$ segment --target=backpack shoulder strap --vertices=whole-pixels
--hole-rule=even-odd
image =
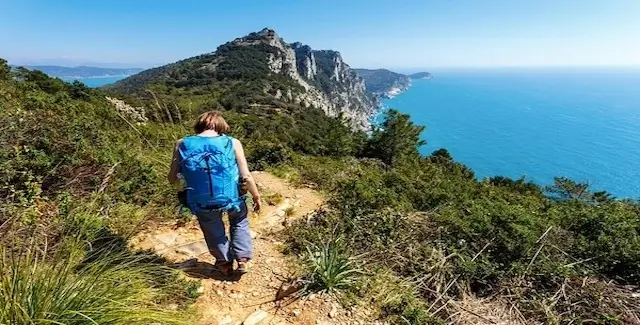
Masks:
[[[223,137],[226,143],[225,142],[225,147],[229,147],[233,148],[233,142],[234,138],[225,134],[220,137]]]

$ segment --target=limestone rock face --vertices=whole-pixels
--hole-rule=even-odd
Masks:
[[[317,73],[317,67],[314,52],[310,47],[299,42],[289,44],[295,52],[296,56],[297,68],[299,74],[309,80],[314,79]]]
[[[366,128],[369,124],[370,117],[375,114],[380,104],[379,100],[366,90],[364,82],[343,60],[339,52],[330,50],[313,50],[307,45],[297,42],[289,44],[285,42],[272,29],[262,29],[264,30],[233,41],[234,45],[253,46],[262,43],[274,48],[268,53],[268,67],[274,73],[283,75],[295,81],[304,90],[284,97],[276,90],[279,99],[288,98],[293,102],[307,107],[312,106],[322,109],[328,116],[337,116],[341,115],[349,120],[352,125],[357,128]]]

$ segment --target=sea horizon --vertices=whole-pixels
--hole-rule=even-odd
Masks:
[[[619,198],[640,198],[640,100],[635,88],[640,82],[640,69],[590,67],[583,69],[563,67],[539,69],[518,67],[497,69],[455,69],[430,71],[434,78],[430,80],[413,80],[409,89],[393,98],[383,100],[384,106],[410,114],[414,123],[427,126],[423,136],[428,144],[420,150],[425,156],[440,148],[446,148],[455,159],[471,168],[479,179],[495,176],[505,176],[515,179],[522,177],[543,186],[552,184],[554,176],[564,176],[580,182],[589,182],[593,191],[604,190]]]
[[[366,69],[386,69],[394,72],[408,75],[411,74],[421,72],[430,72],[434,77],[439,73],[467,71],[516,71],[518,70],[525,71],[590,71],[617,70],[630,72],[632,71],[636,71],[640,72],[640,64],[636,65],[536,65],[489,66],[443,66],[421,67],[398,67],[392,68],[370,67]]]

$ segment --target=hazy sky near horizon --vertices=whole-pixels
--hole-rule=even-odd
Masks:
[[[123,0],[97,1],[75,0],[50,1],[46,0],[0,0],[0,56],[15,64],[47,64],[70,65],[84,64],[149,67],[212,51],[222,43],[266,27],[274,28],[287,42],[301,41],[315,49],[337,49],[352,67],[409,69],[414,68],[518,66],[581,66],[640,65],[640,0],[395,0],[318,0],[308,1],[272,0],[218,1],[192,0],[173,1]]]

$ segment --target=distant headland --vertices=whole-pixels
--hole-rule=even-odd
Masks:
[[[411,81],[415,79],[431,79],[432,75],[427,72],[420,72],[407,75],[395,72],[385,69],[354,69],[357,74],[362,78],[368,91],[378,96],[386,98],[392,98],[411,87]]]
[[[70,67],[50,65],[35,65],[31,66],[23,66],[30,70],[38,70],[43,72],[52,77],[55,77],[63,79],[75,79],[96,78],[113,77],[128,76],[136,74],[144,70],[141,68],[103,68],[87,66],[82,66]]]

